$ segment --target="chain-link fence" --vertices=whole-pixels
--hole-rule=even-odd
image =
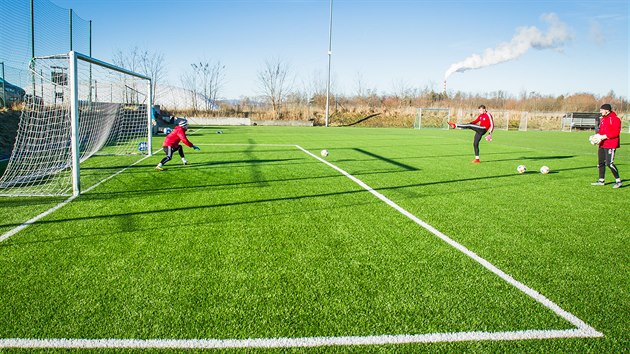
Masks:
[[[15,101],[11,97],[15,96],[18,90],[13,87],[23,88],[28,95],[32,89],[32,80],[28,71],[31,58],[64,53],[73,50],[86,54],[91,54],[91,21],[84,20],[78,16],[70,9],[60,7],[47,0],[0,0],[0,13],[2,17],[0,21],[0,70],[0,97],[3,101],[3,105],[8,105]]]

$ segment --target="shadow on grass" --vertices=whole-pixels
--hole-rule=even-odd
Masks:
[[[575,157],[575,155],[561,155],[557,156],[523,156],[516,158],[507,159],[489,160],[485,160],[482,162],[487,163],[500,162],[509,161],[530,160],[534,161],[547,160],[569,159]]]
[[[23,207],[45,205],[50,205],[57,204],[68,198],[68,196],[64,196],[60,197],[0,197],[0,208],[8,208]]]
[[[360,148],[354,148],[352,149],[361,153],[377,159],[404,169],[410,171],[414,171],[418,170],[418,168],[405,164],[399,162],[389,158],[369,152]]]
[[[260,187],[260,181],[247,181],[243,182],[236,182],[198,185],[193,185],[187,182],[186,186],[169,186],[166,190],[164,187],[156,188],[144,188],[136,190],[97,192],[92,191],[81,196],[82,198],[91,200],[110,199],[115,195],[125,198],[142,195],[143,196],[154,193],[159,194],[181,191],[208,189],[222,189],[236,187],[247,187],[256,188]],[[337,173],[326,175],[276,179],[268,179],[263,182],[268,183],[298,181],[315,181],[320,179],[339,178],[345,179],[346,177]],[[355,176],[398,173],[403,171],[387,169],[389,170],[374,171],[362,173],[354,173]]]
[[[279,162],[283,162],[299,160],[303,160],[303,158],[289,158],[287,159],[259,159],[237,160],[220,161],[200,162],[196,162],[181,168],[192,168],[202,166],[224,165],[237,164],[255,164]],[[113,166],[91,167],[81,167],[81,171],[100,170],[120,170],[126,168],[130,170],[145,169],[149,167],[153,168],[154,164],[149,165],[145,164],[131,166],[127,165]],[[178,157],[174,156],[170,163],[164,166],[176,166]],[[157,164],[158,160],[155,164]]]
[[[287,197],[262,199],[224,203],[210,204],[191,206],[176,208],[166,208],[143,211],[121,213],[97,215],[92,215],[54,220],[48,220],[38,221],[34,224],[54,224],[67,222],[114,218],[126,218],[131,216],[152,215],[164,215],[179,211],[186,211],[201,210],[211,208],[220,208],[237,206],[290,201],[296,201],[314,198],[321,198],[344,195],[354,195],[360,193],[370,193],[364,189],[358,190],[300,195]],[[476,177],[453,180],[437,181],[394,186],[373,189],[376,191],[384,191],[447,184],[493,179],[508,178],[516,177],[514,173],[500,175]],[[1,225],[0,227],[13,227],[21,225],[10,223]],[[112,193],[106,193],[105,196],[110,196]],[[161,194],[166,191],[160,190]],[[0,247],[5,246],[0,243]]]

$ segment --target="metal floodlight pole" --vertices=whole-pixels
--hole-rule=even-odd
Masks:
[[[326,94],[325,120],[325,126],[328,127],[329,119],[329,99],[330,95],[331,73],[331,67],[332,45],[332,24],[333,4],[333,0],[330,0],[330,5],[329,28],[329,35],[328,58],[328,76]]]

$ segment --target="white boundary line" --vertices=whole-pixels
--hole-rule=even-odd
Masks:
[[[517,288],[577,327],[587,337],[600,337],[604,335],[599,332],[572,314],[564,310],[541,294],[518,281],[489,262],[468,249],[464,246],[450,238],[432,226],[428,224],[398,205],[357,178],[346,172],[346,171],[310,152],[296,144],[297,148],[308,154],[331,167],[356,183],[387,204],[450,245],[471,258],[487,269],[499,276],[503,280]]]
[[[463,332],[410,335],[349,336],[329,337],[271,338],[236,339],[84,339],[0,339],[0,348],[114,348],[129,348],[146,349],[150,348],[171,349],[248,348],[283,348],[333,346],[404,344],[448,342],[479,341],[498,341],[586,337],[580,330],[527,330],[525,331],[501,332]]]
[[[0,348],[157,348],[182,349],[229,348],[275,348],[310,347],[340,345],[372,345],[475,341],[494,341],[569,338],[601,337],[605,336],[574,315],[566,311],[541,294],[518,281],[492,264],[412,214],[346,171],[312,153],[298,145],[272,144],[206,144],[204,145],[265,146],[291,146],[299,149],[339,172],[396,210],[450,245],[471,258],[487,269],[577,327],[576,329],[560,330],[528,330],[522,331],[437,333],[413,335],[346,336],[336,337],[265,338],[239,339],[66,339],[62,338],[50,339],[26,339],[20,338],[0,339]],[[75,198],[71,197],[57,206],[25,223],[19,231],[42,217],[55,211]],[[86,190],[90,190],[121,173],[130,167],[144,160],[147,156]],[[5,239],[3,234],[0,241]]]
[[[20,225],[0,236],[0,243],[24,229],[44,217],[52,213],[66,205],[78,197],[76,196],[71,196],[65,200],[55,206],[44,212],[32,218]],[[88,192],[93,189],[116,176],[149,157],[148,155],[128,166],[88,188],[84,192]]]

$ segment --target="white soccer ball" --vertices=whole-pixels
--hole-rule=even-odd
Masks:
[[[600,143],[601,141],[601,136],[599,134],[595,134],[590,136],[589,137],[589,141],[592,145],[596,145]]]
[[[322,157],[327,157],[329,154],[328,150],[326,149],[323,150],[322,149],[320,153]]]
[[[548,174],[550,171],[549,167],[547,166],[542,166],[540,169],[540,173],[544,174]]]
[[[518,173],[522,173],[521,174],[526,172],[526,166],[524,165],[519,165],[517,168]]]

